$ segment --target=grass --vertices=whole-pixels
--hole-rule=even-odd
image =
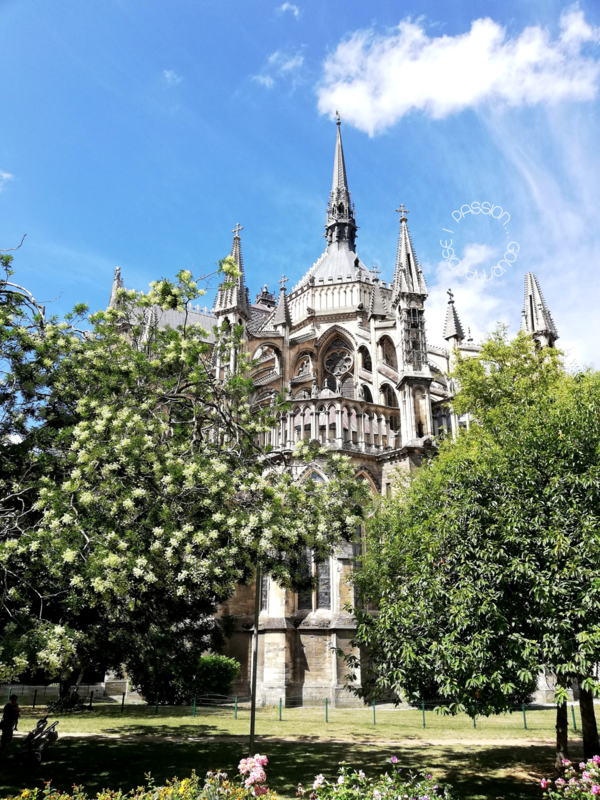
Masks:
[[[373,725],[372,709],[330,709],[326,725],[324,709],[283,709],[283,721],[278,721],[278,709],[268,708],[258,710],[257,727],[259,750],[269,755],[268,784],[283,797],[294,798],[298,781],[308,785],[319,771],[332,778],[341,760],[372,770],[383,769],[386,759],[395,754],[406,769],[429,770],[452,786],[455,800],[479,800],[483,798],[541,798],[540,778],[553,772],[554,710],[527,711],[527,731],[524,727],[522,713],[478,720],[477,729],[465,714],[450,719],[426,711],[426,726],[423,730],[421,710],[376,709],[377,726]],[[127,705],[123,714],[118,706],[105,705],[85,714],[60,716],[59,732],[66,735],[45,750],[43,763],[35,773],[19,764],[17,740],[0,765],[0,793],[4,798],[52,779],[54,785],[66,790],[77,781],[92,793],[106,787],[129,789],[143,782],[148,771],[159,782],[175,775],[183,777],[195,769],[200,775],[210,768],[222,768],[235,775],[238,760],[246,754],[249,711],[241,708],[235,721],[232,709],[198,709],[194,718],[188,709],[159,708],[158,716],[151,707]],[[32,727],[39,712],[25,711],[19,728],[24,731]],[[572,758],[580,759],[581,743],[577,733],[571,743]]]

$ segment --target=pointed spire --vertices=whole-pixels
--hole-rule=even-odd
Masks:
[[[447,341],[449,341],[454,338],[459,344],[465,337],[465,335],[459,318],[454,305],[454,298],[451,288],[447,292],[449,297],[444,329],[443,336]]]
[[[286,325],[289,329],[291,326],[291,317],[288,304],[285,285],[288,279],[287,280],[283,274],[280,281],[281,286],[277,306],[271,321],[270,325],[275,328],[280,325]]]
[[[356,226],[353,206],[350,199],[350,193],[348,187],[341,134],[341,124],[340,115],[336,111],[337,121],[337,133],[334,159],[333,182],[327,211],[326,228],[327,247],[328,251],[337,250],[348,250],[355,253]]]
[[[393,283],[393,290],[394,296],[400,294],[414,294],[426,297],[428,293],[426,282],[416,256],[408,228],[406,214],[410,212],[401,204],[397,212],[401,214],[396,264]]]
[[[248,294],[247,289],[244,284],[244,272],[240,232],[243,229],[238,222],[235,228],[232,232],[234,233],[231,254],[241,274],[233,280],[233,285],[228,288],[224,288],[224,283],[219,284],[213,307],[214,314],[221,315],[230,311],[234,311],[248,320],[250,316]]]
[[[553,346],[555,341],[559,338],[557,331],[539,285],[538,281],[533,272],[528,272],[525,276],[525,300],[522,315],[521,329],[530,334],[543,346]]]
[[[118,299],[117,294],[119,289],[123,287],[123,281],[121,275],[120,267],[116,266],[115,268],[115,272],[109,303],[109,308],[116,308],[118,305]]]
[[[332,193],[338,190],[343,190],[348,191],[348,187],[343,149],[341,134],[341,121],[339,112],[336,112],[337,130],[336,147],[335,151],[333,176]]]
[[[385,300],[382,293],[378,275],[379,270],[374,266],[372,270],[372,287],[369,311],[369,320],[373,317],[385,317],[387,314]]]

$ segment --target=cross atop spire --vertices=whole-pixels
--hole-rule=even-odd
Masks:
[[[376,265],[374,265],[371,271],[373,275],[373,279],[375,280],[379,280],[378,276],[381,272],[382,271],[378,269]]]
[[[400,208],[396,209],[396,212],[401,214],[400,221],[406,221],[407,219],[406,214],[411,212],[407,209],[405,209],[404,204],[400,203]]]
[[[424,277],[416,256],[408,228],[406,214],[410,212],[405,208],[403,203],[396,211],[401,214],[396,264],[393,283],[394,295],[394,303],[396,303],[400,294],[405,295],[415,295],[425,298],[428,292]]]
[[[336,110],[336,121],[338,126],[342,125],[341,124],[341,118],[339,113],[340,112]]]
[[[282,291],[286,291],[286,283],[290,280],[286,278],[283,274],[282,277],[278,282],[280,283],[281,289]]]
[[[248,319],[250,314],[246,288],[244,281],[244,270],[242,254],[240,233],[244,228],[237,222],[235,228],[231,231],[234,235],[232,245],[231,254],[241,274],[233,281],[233,285],[226,288],[220,284],[216,295],[213,310],[217,316],[232,311]]]
[[[459,343],[466,337],[456,310],[454,302],[454,296],[452,291],[450,288],[447,292],[448,296],[448,305],[444,328],[443,337],[448,341],[454,339]]]

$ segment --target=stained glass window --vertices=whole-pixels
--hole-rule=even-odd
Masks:
[[[317,609],[323,608],[327,609],[331,608],[331,586],[330,563],[328,558],[325,562],[318,564],[316,569],[317,587]]]

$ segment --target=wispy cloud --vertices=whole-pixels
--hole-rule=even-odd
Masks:
[[[173,70],[163,70],[163,76],[164,80],[167,86],[170,87],[174,86],[180,83],[183,79]]]
[[[14,176],[11,174],[0,170],[0,192],[3,189],[5,184],[9,181],[14,179]]]
[[[319,92],[319,110],[326,114],[340,108],[346,120],[371,135],[392,125],[412,110],[420,110],[436,119],[487,103],[515,106],[546,104],[554,105],[563,100],[580,101],[592,99],[597,93],[600,70],[600,59],[582,53],[583,46],[600,42],[600,29],[588,24],[582,11],[573,9],[561,15],[559,37],[552,39],[548,30],[539,26],[526,27],[518,36],[510,38],[503,27],[489,18],[476,19],[467,33],[454,36],[429,37],[419,21],[403,20],[392,35],[376,35],[373,29],[358,31],[341,43],[325,61],[322,82]]]
[[[253,80],[258,82],[267,88],[272,88],[278,78],[291,77],[295,83],[297,71],[303,66],[304,58],[301,53],[286,53],[282,51],[276,51],[268,57],[266,66],[261,73],[252,76]]]
[[[299,7],[289,2],[286,2],[281,5],[279,10],[283,13],[287,11],[291,12],[296,19],[300,17],[300,11]]]
[[[253,79],[267,88],[272,88],[274,84],[274,79],[269,75],[263,74],[260,74],[252,76]]]

